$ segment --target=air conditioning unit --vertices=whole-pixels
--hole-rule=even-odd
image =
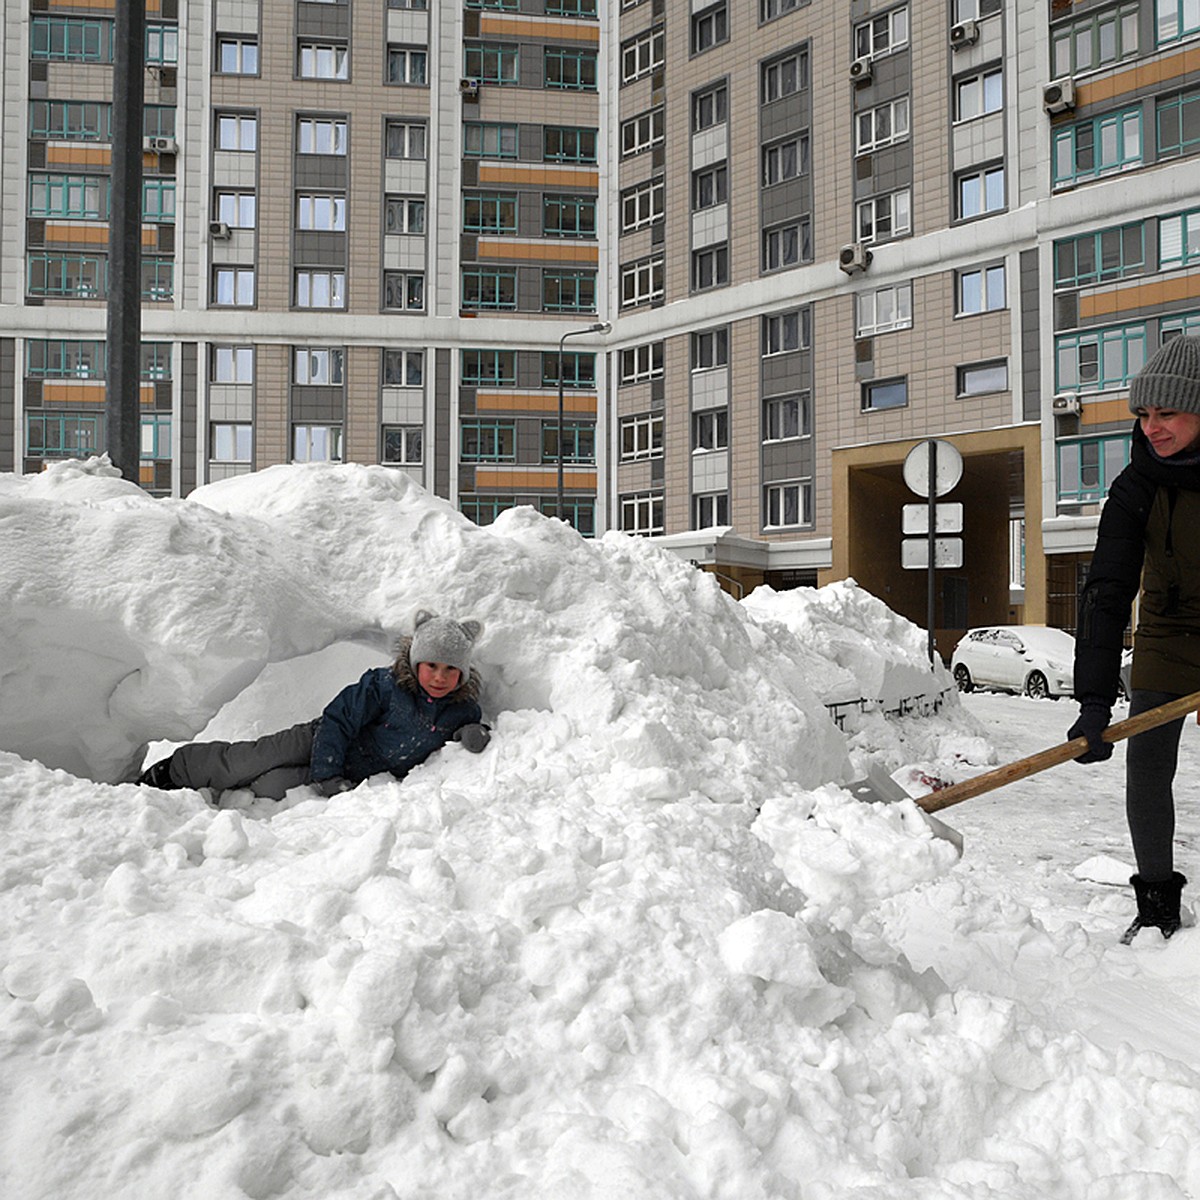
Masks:
[[[951,27],[949,35],[949,41],[952,48],[957,49],[974,44],[979,38],[979,29],[978,22],[973,19],[967,19]]]
[[[480,87],[480,80],[477,78],[462,78],[459,85],[460,92],[464,99],[473,100],[478,98]]]
[[[143,143],[144,149],[161,154],[176,154],[178,150],[178,145],[175,139],[162,136],[151,136],[145,138]]]
[[[863,243],[855,242],[842,247],[839,253],[838,265],[842,271],[849,275],[865,271],[869,266],[873,257],[872,252]]]
[[[231,237],[231,231],[230,227],[226,222],[220,221],[210,221],[209,231],[212,238],[216,240],[229,240]]]
[[[1052,402],[1052,411],[1056,416],[1080,415],[1082,407],[1080,397],[1073,393],[1054,395]]]
[[[867,56],[853,61],[849,70],[849,78],[856,83],[867,82],[872,78],[872,60]]]
[[[1043,90],[1043,106],[1046,112],[1052,115],[1073,109],[1075,102],[1075,91],[1073,79],[1067,78],[1049,83]]]

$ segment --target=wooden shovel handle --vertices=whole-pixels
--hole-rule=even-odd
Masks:
[[[1076,758],[1088,749],[1087,739],[1081,736],[956,784],[930,793],[917,799],[917,804],[927,813],[935,812]],[[1102,732],[1103,741],[1114,743],[1182,717],[1200,709],[1200,692],[1195,692],[1111,725]]]

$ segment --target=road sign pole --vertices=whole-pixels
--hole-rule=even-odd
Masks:
[[[936,548],[936,511],[938,496],[937,477],[937,454],[938,444],[936,439],[930,439],[928,443],[930,485],[928,491],[928,557],[927,580],[927,645],[930,664],[934,665],[935,647],[934,623],[935,615],[935,570]]]

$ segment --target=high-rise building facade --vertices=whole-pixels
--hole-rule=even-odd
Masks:
[[[142,485],[162,496],[279,462],[340,459],[384,464],[409,474],[483,524],[517,503],[562,516],[588,535],[615,528],[657,537],[737,590],[852,576],[908,616],[925,617],[926,573],[901,567],[904,505],[917,501],[902,466],[914,446],[936,437],[961,457],[962,557],[938,572],[935,623],[944,630],[1020,618],[1069,625],[1105,488],[1129,454],[1128,380],[1163,339],[1200,328],[1200,12],[1192,0],[905,0],[343,0],[150,0],[146,23],[142,217]],[[123,94],[113,75],[113,7],[62,0],[12,0],[4,6],[0,243],[0,469],[24,472],[103,447],[112,106]]]

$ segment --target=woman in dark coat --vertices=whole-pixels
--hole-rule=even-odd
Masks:
[[[1081,598],[1076,636],[1075,693],[1082,709],[1068,737],[1087,736],[1089,748],[1079,762],[1097,762],[1112,756],[1112,745],[1101,740],[1116,694],[1124,634],[1140,587],[1141,595],[1134,643],[1130,705],[1131,716],[1200,689],[1200,338],[1179,336],[1164,344],[1132,381],[1129,403],[1138,420],[1134,428],[1130,462],[1113,483],[1101,514],[1095,553]],[[1126,761],[1126,809],[1138,871],[1131,877],[1139,911],[1121,940],[1127,943],[1145,926],[1157,927],[1167,939],[1181,927],[1181,893],[1187,879],[1174,869],[1174,780],[1182,718],[1129,739]]]

